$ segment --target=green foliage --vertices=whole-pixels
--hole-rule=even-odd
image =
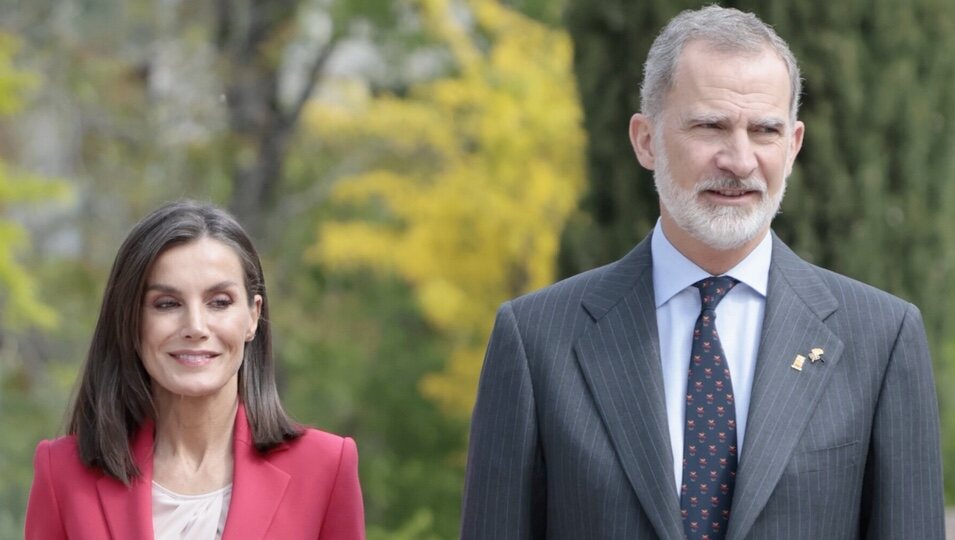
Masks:
[[[27,246],[27,231],[14,220],[0,218],[0,317],[10,329],[22,329],[30,325],[48,328],[55,326],[57,319],[56,312],[40,301],[38,297],[39,285],[30,271],[19,263],[17,259],[18,252]],[[39,202],[53,198],[65,198],[69,192],[65,184],[57,183],[22,173],[12,173],[7,165],[0,161],[0,209],[7,208],[29,202]]]
[[[588,137],[586,167],[588,184],[580,204],[582,211],[564,231],[559,263],[561,275],[566,276],[616,260],[643,238],[654,223],[659,212],[652,176],[637,163],[627,135],[631,115],[639,111],[639,86],[642,79],[642,64],[653,40],[668,20],[683,9],[699,7],[702,2],[690,0],[635,2],[624,0],[589,1],[585,0],[568,0],[566,23],[574,44],[574,65],[584,116],[584,124]]]
[[[68,177],[78,204],[64,210],[54,235],[66,232],[66,252],[46,251],[42,262],[28,261],[38,303],[57,308],[61,325],[23,330],[22,339],[3,341],[0,395],[0,432],[21,434],[0,447],[0,538],[19,536],[32,471],[30,458],[37,440],[62,434],[62,417],[86,347],[111,259],[129,226],[162,201],[187,196],[225,202],[238,190],[233,166],[256,156],[236,142],[236,127],[229,122],[227,91],[234,82],[259,87],[269,82],[256,77],[281,69],[281,81],[295,87],[312,54],[325,44],[324,24],[331,24],[332,40],[352,36],[365,46],[387,43],[378,51],[388,68],[372,76],[372,85],[395,84],[399,92],[410,79],[405,71],[408,49],[435,45],[413,20],[410,3],[383,0],[352,0],[284,2],[298,11],[269,30],[262,50],[244,51],[267,60],[239,82],[214,44],[217,32],[215,3],[157,3],[144,0],[106,0],[90,4],[38,0],[5,9],[0,26],[19,29],[26,63],[43,77],[35,100],[23,104],[53,127],[39,134],[52,138],[50,161]],[[276,186],[274,203],[260,206],[267,225],[256,243],[266,266],[285,404],[297,418],[330,431],[355,436],[359,446],[369,525],[380,535],[449,538],[456,535],[465,430],[462,420],[447,418],[417,390],[422,376],[441,369],[450,346],[424,322],[404,283],[365,275],[327,277],[302,262],[302,253],[314,236],[331,175],[325,163],[317,163],[301,144],[288,156],[289,174],[268,176]],[[294,110],[294,96],[245,101],[256,113]],[[237,25],[261,24],[258,8],[275,2],[229,3],[240,10]],[[17,190],[16,215],[30,208],[24,190],[35,188],[21,175],[9,186]],[[28,131],[9,138],[27,149],[39,140]],[[11,331],[9,318],[0,316],[0,331]],[[249,138],[262,140],[262,130],[247,130]],[[365,331],[381,338],[363,343]],[[1,218],[6,218],[5,199],[0,199]],[[0,133],[0,151],[8,145]],[[20,254],[30,247],[24,239]]]
[[[29,325],[36,325],[46,328],[52,327],[56,322],[55,312],[38,300],[38,285],[30,272],[17,261],[18,251],[26,247],[27,234],[24,228],[15,221],[0,214],[0,319],[12,329],[21,329]],[[52,198],[63,198],[68,192],[65,185],[13,170],[0,158],[0,209],[5,215],[7,210],[24,203],[40,202]],[[12,36],[0,33],[0,117],[12,115],[22,107],[25,94],[35,85],[35,79],[28,73],[15,67],[12,61],[17,49],[17,42]]]
[[[412,286],[425,319],[454,344],[444,371],[424,378],[421,389],[451,414],[466,417],[471,410],[484,349],[497,306],[506,299],[553,282],[559,232],[573,209],[581,181],[582,134],[579,128],[579,111],[569,70],[570,50],[566,36],[488,0],[472,1],[477,28],[488,41],[485,51],[479,39],[456,24],[445,1],[423,2],[426,24],[446,41],[456,60],[459,74],[413,86],[406,97],[383,96],[371,100],[359,86],[342,84],[342,94],[350,97],[350,103],[315,103],[306,114],[307,126],[343,154],[363,156],[367,168],[341,179],[331,194],[336,203],[357,208],[353,219],[330,221],[321,226],[318,242],[311,252],[315,260],[331,268],[372,268],[381,273],[398,275]]]
[[[298,420],[356,438],[359,449],[361,474],[367,521],[381,538],[450,538],[456,535],[463,475],[463,458],[459,452],[465,439],[465,422],[447,418],[416,390],[421,376],[441,368],[447,347],[424,322],[406,285],[394,279],[380,279],[365,273],[323,273],[315,270],[284,286],[272,318],[280,332],[277,340],[283,373],[283,395],[286,406]]]
[[[923,311],[940,381],[951,381],[955,360],[949,338],[955,331],[955,229],[951,225],[955,209],[955,93],[955,58],[943,52],[955,49],[955,4],[938,0],[855,2],[741,0],[721,4],[755,12],[789,42],[800,63],[806,84],[800,116],[807,126],[805,140],[774,230],[801,255],[814,262],[913,300]],[[567,22],[576,45],[576,66],[590,141],[588,159],[590,187],[583,204],[589,215],[566,230],[561,257],[563,273],[571,273],[620,257],[647,232],[659,213],[651,175],[637,165],[626,137],[626,122],[639,106],[638,88],[642,77],[641,66],[650,44],[667,20],[681,9],[701,7],[702,2],[644,2],[571,0]],[[953,426],[955,401],[942,395],[943,425]],[[946,456],[955,456],[955,430],[945,429]],[[955,473],[947,473],[948,493],[955,493]]]
[[[21,109],[26,92],[35,86],[36,80],[31,74],[16,67],[13,60],[16,53],[19,48],[19,41],[12,35],[0,32],[0,117],[11,115]]]
[[[568,0],[503,0],[502,3],[534,19],[554,27],[560,27],[562,24],[562,16]]]

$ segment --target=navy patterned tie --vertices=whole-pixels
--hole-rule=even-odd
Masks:
[[[681,490],[681,512],[687,539],[714,540],[725,538],[729,519],[737,466],[737,443],[734,398],[730,372],[715,326],[717,304],[739,282],[727,276],[705,278],[693,285],[699,289],[702,302],[702,309],[694,329],[686,392],[683,461],[683,476]]]

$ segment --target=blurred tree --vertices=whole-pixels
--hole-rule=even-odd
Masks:
[[[507,7],[510,7],[534,19],[554,27],[562,27],[563,21],[563,13],[566,7],[567,0],[502,0],[502,4]]]
[[[615,260],[637,243],[653,225],[658,214],[658,205],[651,175],[637,164],[627,135],[630,116],[639,110],[639,85],[642,79],[642,64],[653,40],[664,24],[682,9],[700,6],[699,0],[675,0],[671,2],[629,2],[622,0],[595,2],[568,0],[566,23],[574,44],[574,67],[581,98],[585,130],[588,134],[586,165],[587,186],[580,205],[583,212],[575,216],[562,235],[558,273],[565,276]]]
[[[272,315],[285,321],[282,328],[282,361],[287,381],[282,400],[297,419],[353,436],[358,443],[365,508],[370,538],[454,538],[458,532],[463,455],[461,449],[467,423],[460,419],[447,417],[417,390],[421,376],[443,367],[445,344],[423,319],[407,285],[394,277],[378,279],[366,272],[327,272],[317,269],[295,277],[294,291],[307,302],[274,304],[279,309]]]
[[[227,155],[233,183],[229,207],[255,236],[262,238],[265,217],[274,209],[290,138],[294,131],[301,112],[337,47],[350,31],[349,26],[361,19],[392,26],[399,3],[382,0],[347,0],[328,3],[322,11],[314,12],[316,6],[304,0],[217,0],[215,15],[215,42],[225,90],[224,97],[228,114],[229,130]],[[307,51],[297,78],[300,82],[289,97],[283,96],[283,86],[288,86],[288,49],[295,44]],[[325,22],[328,29],[324,35],[303,39],[298,30],[304,13],[310,9]]]
[[[407,99],[388,96],[370,99],[354,87],[341,93],[353,101],[346,104],[317,103],[306,111],[307,126],[318,136],[341,149],[367,153],[361,161],[377,165],[340,180],[333,193],[334,201],[363,209],[356,217],[322,224],[313,259],[333,269],[366,267],[400,276],[411,284],[425,319],[453,344],[444,370],[424,378],[420,389],[454,415],[466,416],[471,410],[484,347],[497,306],[504,300],[552,282],[558,235],[573,208],[581,185],[583,139],[570,67],[570,45],[564,33],[552,30],[490,0],[472,1],[475,29],[470,33],[451,14],[445,0],[422,1],[425,22],[452,48],[459,74],[411,87]],[[487,40],[483,50],[479,36]]]
[[[772,25],[790,44],[801,64],[805,87],[800,117],[807,125],[805,142],[774,230],[806,259],[911,299],[922,309],[937,363],[940,380],[952,380],[951,338],[955,333],[955,233],[950,223],[955,212],[955,110],[955,58],[944,52],[955,48],[955,4],[941,0],[888,0],[875,3],[756,1],[722,2],[756,14]],[[664,24],[681,9],[699,7],[702,2],[643,2],[570,0],[567,20],[575,46],[575,62],[590,140],[587,161],[589,189],[582,203],[587,215],[566,230],[562,240],[561,273],[570,274],[620,257],[647,233],[659,213],[651,175],[635,162],[626,134],[629,117],[638,110],[642,63],[652,41]],[[943,392],[942,401],[945,425],[955,427],[955,399]],[[946,456],[955,455],[955,430],[946,435]],[[955,489],[955,468],[946,472],[949,492]]]
[[[404,0],[218,0],[211,2],[112,0],[90,3],[79,0],[40,0],[26,4],[12,0],[0,0],[1,27],[23,35],[31,44],[28,61],[48,79],[26,124],[28,147],[44,154],[25,157],[79,183],[79,216],[109,219],[110,211],[118,232],[160,201],[186,195],[225,202],[260,242],[283,236],[285,221],[275,225],[266,219],[296,195],[282,187],[289,145],[304,103],[328,71],[374,72],[391,55],[402,54],[418,43],[420,32],[401,21],[409,8]],[[400,62],[390,72],[373,74],[387,83],[401,83]],[[109,235],[103,242],[112,247],[118,238]]]
[[[32,273],[17,262],[17,250],[25,247],[28,232],[17,222],[6,216],[12,205],[30,202],[38,202],[66,195],[66,186],[23,172],[16,171],[0,157],[0,319],[4,328],[21,329],[30,324],[50,329],[56,322],[56,313],[38,299],[37,283]],[[0,118],[11,115],[22,108],[25,93],[35,86],[36,80],[32,75],[15,67],[12,59],[18,46],[17,40],[11,35],[0,33]],[[0,348],[3,343],[3,332],[0,330]]]
[[[257,164],[266,159],[286,160],[284,141],[292,138],[296,110],[326,70],[347,69],[376,55],[386,58],[416,46],[417,29],[399,27],[397,14],[404,4],[385,0],[304,0],[293,2],[197,2],[138,0],[86,2],[79,0],[0,1],[0,25],[26,41],[20,60],[43,82],[0,140],[18,165],[68,178],[79,203],[29,216],[35,255],[27,263],[0,267],[0,335],[10,335],[13,316],[27,313],[18,307],[9,317],[6,281],[15,282],[16,301],[33,298],[34,321],[50,320],[49,299],[53,299],[64,323],[53,332],[50,327],[19,333],[17,343],[0,350],[0,364],[11,367],[0,376],[0,432],[21,434],[0,442],[0,538],[15,537],[22,528],[22,512],[31,476],[30,457],[35,441],[62,433],[61,421],[75,373],[82,361],[109,264],[127,228],[162,201],[187,196],[224,202],[250,189],[243,171],[268,169]],[[281,314],[302,312],[315,297],[298,297],[289,277],[299,271],[303,245],[314,241],[315,199],[302,198],[301,191],[312,191],[322,178],[297,179],[295,184],[282,184],[283,171],[272,168],[264,176],[270,196],[253,209],[272,238],[257,238],[273,287],[278,333],[288,321]],[[19,212],[29,197],[40,196],[41,183],[21,174],[10,176],[13,167],[0,171],[0,222],[5,224],[10,204]],[[309,415],[310,420],[337,432],[356,416]],[[330,402],[296,391],[295,411],[323,410],[309,404]],[[279,355],[305,348],[295,341],[303,332],[277,342]],[[0,74],[0,108],[14,98],[7,89],[15,80]],[[15,249],[11,237],[0,237],[0,258]],[[336,69],[332,52],[342,43],[347,45]],[[337,399],[353,390],[342,383],[332,395]],[[397,47],[376,50],[381,40]],[[308,239],[293,233],[308,230]]]
[[[0,157],[0,432],[19,434],[0,440],[0,520],[0,538],[14,538],[21,534],[19,514],[23,505],[25,486],[29,485],[30,468],[25,468],[16,458],[28,455],[38,433],[31,429],[31,422],[37,418],[38,408],[29,398],[31,366],[24,365],[16,351],[20,348],[23,336],[33,328],[48,330],[55,328],[58,321],[57,312],[42,300],[35,268],[28,267],[21,256],[28,246],[29,235],[18,216],[22,216],[32,203],[38,205],[66,197],[69,192],[65,184],[18,170]],[[6,118],[23,108],[26,96],[36,87],[36,77],[16,66],[13,61],[18,48],[18,40],[8,34],[0,33],[0,118]]]

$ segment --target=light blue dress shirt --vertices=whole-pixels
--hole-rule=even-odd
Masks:
[[[651,243],[654,292],[667,413],[677,494],[682,482],[682,470],[685,398],[693,329],[701,310],[701,299],[694,283],[711,275],[679,252],[666,238],[659,220],[653,232]],[[740,281],[717,306],[716,326],[731,373],[736,409],[738,455],[742,457],[745,450],[744,441],[748,412],[764,314],[772,247],[771,236],[769,232],[750,254],[725,274]]]

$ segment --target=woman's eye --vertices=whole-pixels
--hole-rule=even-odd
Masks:
[[[210,305],[215,308],[223,309],[231,306],[233,302],[231,298],[226,296],[217,296],[211,300]]]
[[[157,309],[161,310],[165,310],[172,309],[179,306],[179,302],[169,299],[159,299],[152,304]]]

